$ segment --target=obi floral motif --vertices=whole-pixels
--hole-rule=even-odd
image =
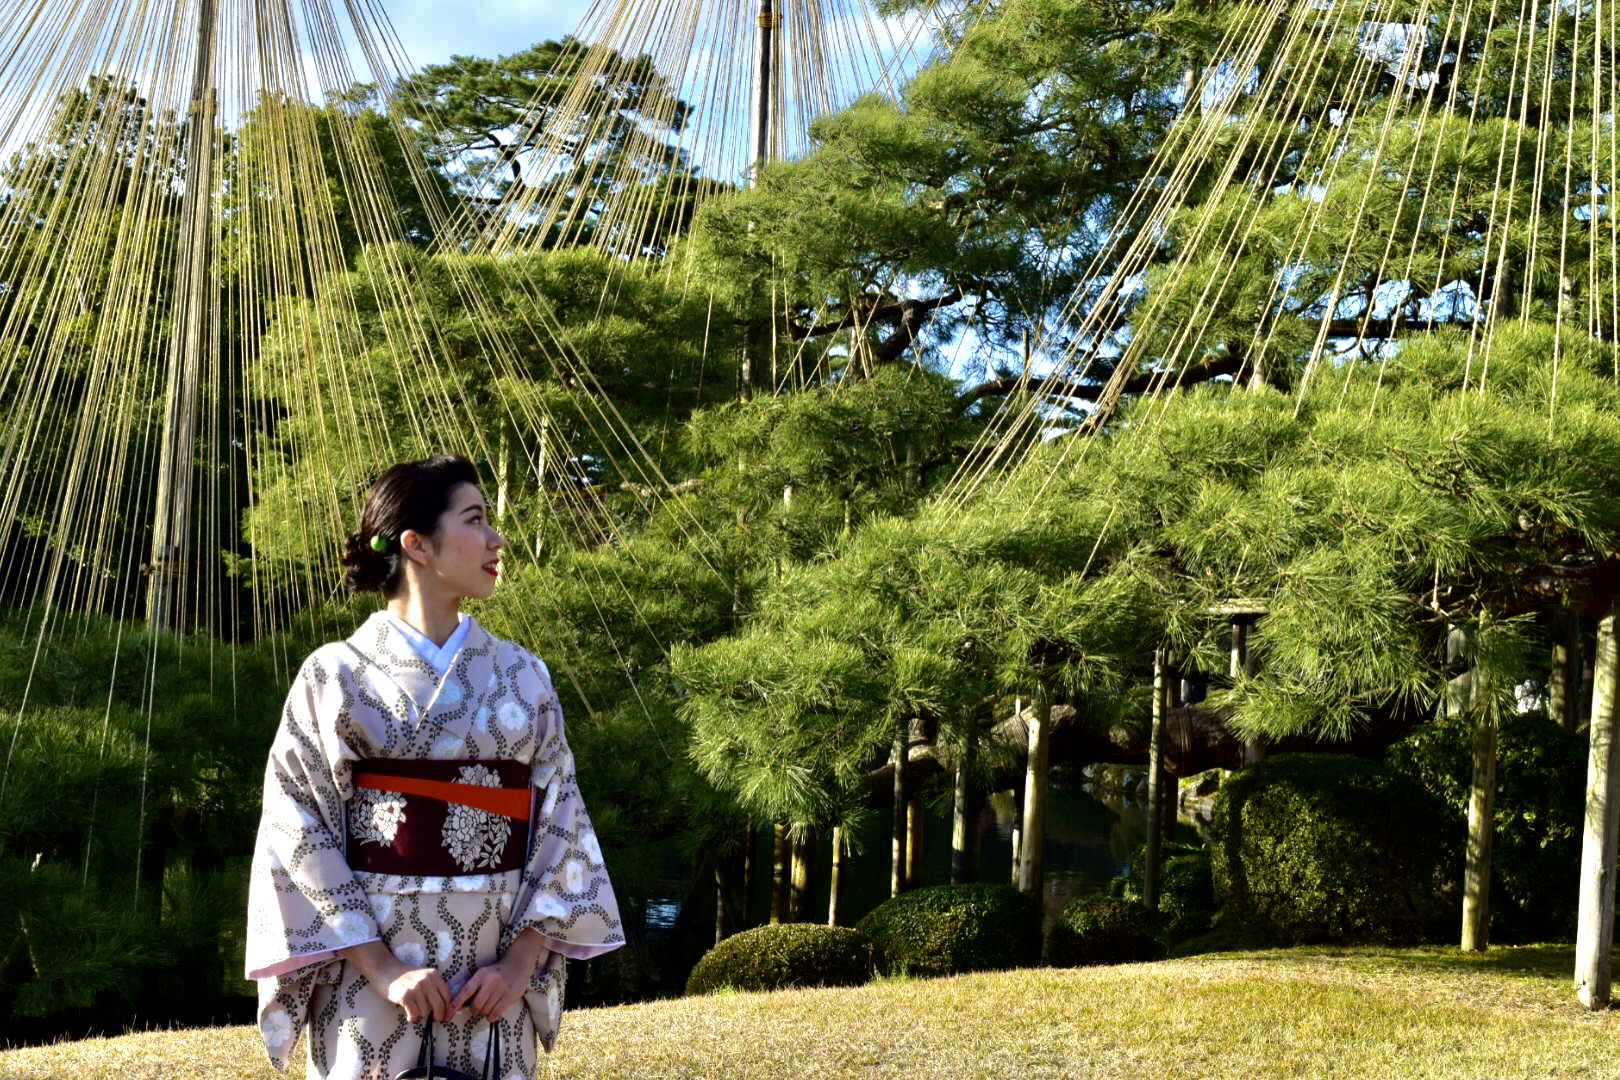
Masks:
[[[396,793],[371,789],[357,789],[348,813],[350,836],[362,842],[377,843],[387,846],[393,843],[400,827],[406,820],[406,796]]]
[[[511,819],[458,803],[450,803],[448,807],[442,834],[443,844],[464,872],[498,867],[504,850],[511,836]],[[458,783],[500,788],[499,774],[484,766],[476,764],[460,768]]]

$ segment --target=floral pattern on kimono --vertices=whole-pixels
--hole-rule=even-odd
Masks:
[[[503,1020],[503,1080],[527,1080],[535,1074],[536,1041],[550,1051],[560,1023],[566,959],[587,959],[623,945],[622,925],[597,839],[581,799],[554,689],[546,666],[519,646],[494,637],[474,622],[447,675],[441,679],[379,611],[347,641],[325,645],[306,659],[289,693],[266,770],[263,810],[249,888],[247,974],[260,985],[260,1029],[271,1063],[284,1071],[301,1032],[309,1030],[308,1075],[326,1080],[385,1080],[415,1064],[423,1033],[336,954],[345,946],[381,939],[402,962],[438,969],[456,993],[479,967],[495,962],[517,934],[532,926],[548,947],[526,995]],[[353,787],[353,764],[372,758],[519,761],[529,766],[536,805],[524,867],[503,872],[476,873],[504,843],[509,820],[452,803],[443,832],[447,850],[469,873],[441,878],[352,871],[345,854],[347,844],[386,843],[411,812],[411,796]],[[436,1062],[476,1073],[481,1068],[489,1026],[465,1010],[435,1030]],[[461,768],[461,783],[499,783],[482,765]]]

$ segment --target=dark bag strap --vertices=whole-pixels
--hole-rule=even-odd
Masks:
[[[437,1080],[465,1076],[460,1071],[446,1067],[441,1069],[433,1064],[433,1018],[430,1012],[427,1017],[416,1068],[410,1071],[413,1078],[419,1077],[423,1080]],[[502,1059],[500,1032],[502,1027],[501,1022],[489,1022],[490,1035],[486,1045],[486,1052],[480,1076],[484,1080],[500,1080],[499,1075]]]

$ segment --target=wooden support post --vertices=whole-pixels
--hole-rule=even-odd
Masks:
[[[1025,785],[1018,886],[1021,891],[1035,898],[1038,905],[1042,902],[1044,891],[1044,866],[1045,824],[1048,782],[1049,729],[1051,706],[1044,689],[1038,689],[1032,701],[1028,722],[1028,759]]]
[[[1148,770],[1148,815],[1143,894],[1144,905],[1151,910],[1157,910],[1162,842],[1163,797],[1161,789],[1165,779],[1163,766],[1165,697],[1166,693],[1166,652],[1161,648],[1154,653],[1152,710]]]
[[[907,809],[910,801],[907,781],[909,744],[909,720],[902,719],[898,724],[892,748],[894,767],[892,836],[891,897],[898,895],[906,889],[908,824]]]
[[[1470,718],[1472,725],[1472,764],[1461,929],[1459,947],[1465,951],[1482,951],[1487,947],[1497,748],[1495,716],[1479,692],[1478,673],[1469,669],[1449,681],[1445,705],[1449,716]],[[1447,660],[1455,664],[1466,662],[1470,647],[1468,631],[1455,627],[1447,637]]]
[[[775,925],[789,921],[791,847],[786,829],[781,823],[773,826],[773,884],[770,924]]]
[[[973,810],[972,775],[976,745],[972,735],[962,737],[955,764],[953,794],[952,843],[950,878],[951,884],[963,884],[973,877],[973,833],[975,824]]]
[[[1599,623],[1589,726],[1589,753],[1587,797],[1580,878],[1579,904],[1574,981],[1580,1003],[1592,1010],[1606,1008],[1611,997],[1611,953],[1615,907],[1615,878],[1617,839],[1620,835],[1620,761],[1615,760],[1620,748],[1615,739],[1615,697],[1620,674],[1620,652],[1616,638],[1616,620],[1620,613],[1620,600],[1616,600]]]
[[[830,883],[827,919],[827,926],[839,926],[839,906],[841,883],[845,862],[845,843],[843,825],[835,825],[832,830],[831,845]]]
[[[792,843],[792,859],[788,915],[791,922],[807,922],[809,914],[809,891],[814,852],[814,838],[808,831],[805,837]]]
[[[1473,712],[1472,773],[1468,820],[1468,830],[1460,948],[1464,951],[1485,951],[1488,946],[1489,909],[1494,823],[1494,799],[1497,783],[1498,731],[1494,710],[1485,703],[1476,700]]]

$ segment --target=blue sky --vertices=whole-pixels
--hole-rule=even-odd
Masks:
[[[443,62],[453,55],[490,57],[514,52],[538,41],[556,38],[573,30],[589,9],[585,0],[483,0],[476,4],[458,3],[447,0],[384,0],[383,6],[413,65],[418,67]]]

